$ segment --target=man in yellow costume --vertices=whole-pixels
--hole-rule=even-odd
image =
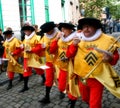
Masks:
[[[23,70],[21,65],[20,64],[19,65],[17,61],[19,57],[20,55],[21,57],[20,52],[20,47],[21,41],[16,38],[15,37],[12,30],[7,30],[2,33],[4,34],[6,39],[3,45],[5,48],[3,57],[7,59],[8,59],[7,74],[9,79],[9,83],[7,89],[8,90],[12,88],[13,87],[12,82],[12,81],[14,77],[14,73],[17,72],[21,74],[22,74]]]
[[[55,63],[59,69],[59,72],[57,73],[58,75],[58,88],[60,92],[60,96],[59,94],[60,99],[62,99],[66,96],[65,95],[64,91],[67,90],[68,86],[69,74],[69,60],[66,56],[67,50],[69,46],[72,42],[73,38],[75,37],[77,32],[75,30],[75,26],[73,24],[67,23],[59,23],[58,29],[59,28],[61,32],[62,33],[58,35],[55,40],[53,40],[50,46],[50,52],[56,56],[56,58]],[[71,108],[73,108],[72,106],[73,106],[72,104],[75,104],[75,102],[77,98],[68,93],[68,97],[70,101],[71,102]]]
[[[120,98],[120,87],[119,83],[120,81],[119,77],[116,73],[112,68],[112,65],[115,65],[117,62],[119,58],[119,55],[117,49],[119,46],[118,42],[114,39],[114,37],[104,34],[101,30],[102,26],[100,20],[93,18],[83,18],[78,21],[78,28],[82,30],[82,32],[73,40],[73,44],[71,44],[68,50],[67,56],[68,58],[73,57],[74,57],[74,67],[73,71],[74,73],[73,78],[77,78],[78,80],[78,84],[80,89],[80,93],[83,100],[87,103],[88,103],[90,108],[102,108],[102,98],[103,88],[104,86],[112,93],[116,96]],[[117,78],[116,82],[115,80],[114,82],[114,78]]]
[[[22,92],[23,92],[29,89],[28,86],[29,75],[30,77],[32,74],[32,68],[34,68],[37,74],[40,75],[41,75],[43,82],[42,80],[43,84],[45,82],[45,78],[44,71],[43,69],[39,69],[41,68],[39,67],[43,65],[39,62],[40,57],[39,56],[42,50],[43,52],[44,48],[44,47],[41,43],[40,45],[40,41],[37,35],[36,35],[34,27],[27,25],[29,26],[26,26],[22,27],[22,30],[25,34],[25,38],[23,42],[23,45],[21,45],[21,50],[24,51],[23,54],[23,58],[24,58],[23,62],[24,70],[23,74],[24,80],[24,87],[19,91]]]
[[[39,102],[46,103],[44,104],[49,103],[50,103],[50,98],[49,94],[50,96],[50,91],[53,85],[54,81],[54,75],[55,71],[54,62],[54,57],[51,53],[50,55],[50,45],[53,39],[54,40],[58,34],[59,31],[58,30],[56,27],[56,23],[55,25],[54,22],[51,21],[51,22],[44,23],[40,28],[43,33],[44,33],[46,34],[42,37],[41,42],[42,43],[46,46],[45,50],[46,64],[46,65],[50,68],[46,69],[46,79],[45,84],[46,88],[45,95],[43,99],[39,100]]]

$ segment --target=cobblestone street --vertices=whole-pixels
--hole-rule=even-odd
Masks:
[[[54,85],[51,92],[51,103],[49,104],[44,105],[39,103],[38,100],[42,98],[44,95],[44,86],[41,86],[40,84],[40,80],[41,80],[38,75],[32,75],[34,76],[30,77],[29,84],[30,89],[27,91],[23,93],[18,93],[21,88],[22,88],[23,82],[18,83],[18,78],[15,79],[13,83],[14,87],[11,90],[7,91],[6,90],[7,83],[4,83],[6,84],[0,86],[0,108],[68,108],[69,104],[67,96],[62,100],[59,100],[59,94],[58,90]],[[119,108],[120,106],[120,100],[112,95],[110,92],[105,89],[104,88],[103,101],[103,108]],[[75,108],[88,108],[87,104],[81,101],[81,97],[77,102]],[[1,74],[3,75],[6,73]]]

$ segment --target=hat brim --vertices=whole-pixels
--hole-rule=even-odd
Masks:
[[[48,23],[44,23],[43,26],[42,24],[40,28],[43,33],[46,33],[50,31],[56,27],[56,23],[55,25],[54,22],[46,22]]]
[[[23,31],[27,30],[31,31],[35,31],[35,28],[32,26],[23,26],[21,30]]]
[[[67,23],[59,23],[58,28],[60,31],[62,28],[66,28],[69,29],[74,30],[75,26],[73,24]]]
[[[14,34],[13,31],[9,30],[5,31],[4,30],[3,35],[11,34]]]
[[[99,20],[95,18],[83,18],[79,20],[78,23],[78,29],[83,29],[84,24],[85,25],[89,25],[95,27],[97,29],[102,28],[102,24],[101,24],[100,20]]]

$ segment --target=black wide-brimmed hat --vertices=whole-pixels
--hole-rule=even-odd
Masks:
[[[85,18],[83,18],[78,21],[78,29],[82,29],[84,25],[89,25],[95,27],[97,29],[102,28],[102,26],[101,21],[95,18],[87,17]]]
[[[35,28],[32,26],[28,26],[30,25],[26,26],[23,26],[21,30],[22,31],[28,30],[31,31],[35,31]]]
[[[3,35],[12,34],[14,34],[12,30],[7,30],[3,32]]]
[[[73,24],[69,23],[59,23],[58,25],[58,29],[61,30],[63,26],[65,28],[74,30],[75,26]]]
[[[53,27],[56,27],[56,23],[55,25],[54,22],[50,21],[52,22],[47,22],[40,26],[41,31],[44,33],[46,33],[55,28]]]

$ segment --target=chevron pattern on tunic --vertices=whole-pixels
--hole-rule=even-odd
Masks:
[[[91,53],[87,54],[85,58],[84,57],[85,61],[89,64],[88,65],[94,66],[94,65],[98,59],[94,53],[93,52],[89,52]]]

